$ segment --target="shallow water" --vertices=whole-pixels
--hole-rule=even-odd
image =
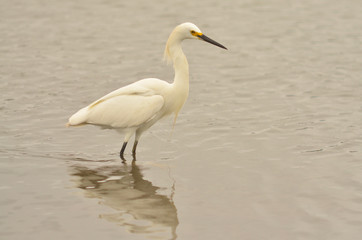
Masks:
[[[362,133],[362,46],[362,3],[358,1],[313,1],[293,2],[280,0],[266,1],[168,1],[123,2],[102,0],[80,1],[3,1],[0,11],[0,122],[2,127],[0,131],[0,239],[271,239],[359,239],[362,233],[362,155],[361,151]],[[174,25],[185,21],[195,22],[208,36],[228,47],[228,51],[197,41],[185,41],[184,48],[190,64],[190,95],[173,131],[171,117],[155,125],[143,137],[139,145],[137,162],[122,163],[117,156],[123,138],[115,132],[94,127],[65,128],[66,119],[80,108],[112,90],[145,77],[157,77],[171,81],[173,75],[172,68],[162,63],[163,46]],[[126,157],[132,159],[128,149]]]

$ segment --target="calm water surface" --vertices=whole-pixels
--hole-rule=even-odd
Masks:
[[[359,239],[362,234],[362,46],[362,1],[287,1],[283,0],[261,1],[116,1],[110,0],[68,1],[3,0],[0,15],[0,239],[285,239]],[[183,44],[190,66],[190,96],[178,119],[176,126],[172,131],[172,117],[151,128],[140,140],[137,163],[122,163],[117,156],[124,138],[115,132],[94,127],[64,128],[68,117],[81,107],[117,88],[146,77],[157,77],[172,82],[172,68],[162,63],[163,48],[169,34],[176,25],[186,21],[194,22],[209,36],[228,47],[226,51],[200,41],[188,41]],[[129,148],[126,157],[131,158]]]

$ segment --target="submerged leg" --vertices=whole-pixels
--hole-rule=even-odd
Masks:
[[[128,142],[130,138],[135,132],[136,129],[132,128],[128,129],[128,130],[125,135],[123,144],[122,148],[120,152],[120,157],[123,161],[127,161],[126,160],[124,157],[124,152],[126,148]]]
[[[145,129],[141,128],[140,128],[138,129],[137,130],[135,135],[135,139],[132,151],[133,159],[135,162],[136,158],[136,151],[138,144],[140,138]]]
[[[132,151],[133,160],[135,161],[136,159],[136,151],[138,143],[138,140],[135,140]]]
[[[125,161],[126,159],[124,157],[124,152],[126,148],[127,144],[127,142],[124,142],[122,148],[120,152],[120,158]]]

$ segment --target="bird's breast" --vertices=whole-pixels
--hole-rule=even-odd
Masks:
[[[183,106],[186,101],[188,97],[188,88],[186,89],[182,89],[178,88],[174,89],[170,88],[172,89],[164,96],[165,102],[164,110],[166,115],[173,113],[178,113]]]

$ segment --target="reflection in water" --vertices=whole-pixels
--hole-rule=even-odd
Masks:
[[[176,229],[178,224],[177,211],[172,199],[173,194],[169,197],[156,193],[159,187],[152,185],[152,182],[143,179],[142,172],[133,160],[131,167],[126,164],[113,166],[101,167],[94,169],[90,169],[83,166],[73,166],[74,172],[72,175],[80,177],[80,181],[78,187],[85,190],[87,197],[102,199],[102,203],[116,210],[118,213],[106,214],[101,214],[100,217],[112,222],[115,222],[122,226],[127,228],[131,233],[139,233],[146,234],[153,238],[157,235],[157,239],[162,239],[159,235],[168,235],[167,239],[170,239],[168,232],[171,232],[171,239],[176,239]]]

